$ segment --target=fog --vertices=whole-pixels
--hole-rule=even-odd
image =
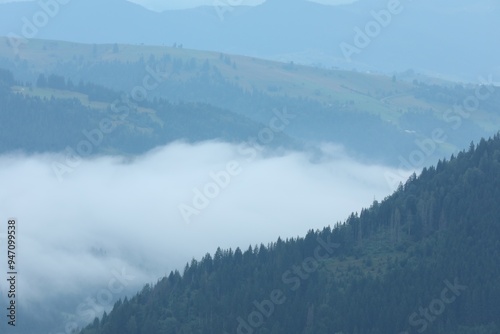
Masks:
[[[18,239],[19,301],[25,308],[29,305],[35,311],[38,304],[57,303],[71,319],[77,314],[80,320],[88,321],[123,295],[134,293],[146,283],[153,282],[175,269],[182,270],[186,262],[215,251],[217,247],[245,249],[252,245],[274,241],[278,238],[302,236],[310,229],[319,229],[343,220],[352,212],[368,206],[374,199],[381,200],[393,191],[384,177],[387,172],[397,172],[383,166],[363,165],[349,158],[339,146],[323,145],[321,158],[312,159],[308,154],[296,152],[259,152],[252,148],[217,142],[195,144],[177,143],[156,149],[142,156],[133,158],[101,157],[86,160],[59,180],[54,170],[54,162],[62,161],[65,157],[54,155],[10,155],[0,157],[0,210],[3,233],[8,219],[12,217],[18,219]],[[75,312],[89,297],[101,304],[93,312]],[[5,233],[0,240],[4,246]],[[180,210],[187,207],[189,214]]]

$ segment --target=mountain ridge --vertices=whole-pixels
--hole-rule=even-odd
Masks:
[[[173,102],[201,103],[230,111],[260,124],[267,124],[273,116],[273,109],[286,109],[299,116],[286,130],[287,134],[310,147],[322,142],[334,142],[345,146],[349,153],[362,160],[399,166],[402,158],[408,160],[407,155],[421,147],[419,143],[432,140],[432,133],[438,128],[446,132],[446,142],[435,142],[433,151],[424,150],[427,165],[467,144],[469,140],[489,136],[500,126],[496,105],[500,98],[500,89],[492,85],[493,76],[486,78],[483,86],[460,85],[434,80],[410,71],[389,77],[377,74],[322,69],[289,63],[276,62],[238,55],[192,50],[176,45],[172,47],[139,45],[107,44],[82,44],[34,39],[21,47],[19,56],[13,55],[6,39],[0,37],[0,60],[24,85],[34,86],[40,75],[62,77],[76,85],[80,82],[89,82],[114,91],[131,94],[144,79],[155,73],[161,77],[161,83],[147,93],[149,100],[164,99]],[[475,110],[467,117],[455,115],[463,109],[465,101],[476,96],[478,89],[483,93]]]
[[[289,6],[276,2],[267,2],[258,6],[227,7],[208,6],[182,10],[171,10],[160,13],[152,12],[135,4],[117,1],[112,5],[101,3],[94,5],[81,0],[74,0],[59,10],[57,14],[41,27],[35,37],[89,43],[117,43],[169,45],[180,43],[186,47],[274,59],[285,54],[291,55],[309,50],[329,56],[320,58],[310,55],[307,64],[323,64],[324,67],[339,66],[345,69],[375,70],[387,73],[409,69],[477,82],[477,77],[486,73],[498,74],[498,49],[481,33],[499,27],[496,18],[500,9],[498,5],[489,0],[483,0],[473,7],[478,19],[461,10],[455,1],[430,6],[428,2],[402,3],[403,12],[390,18],[389,25],[378,34],[349,61],[344,56],[340,47],[342,43],[354,43],[356,26],[363,30],[366,24],[374,20],[371,13],[385,10],[388,2],[382,1],[369,4],[360,2],[339,6],[328,6],[306,1],[298,1]],[[22,36],[23,15],[29,19],[35,12],[43,10],[34,3],[28,4],[0,4],[0,35],[12,33]],[[460,60],[453,56],[461,51],[464,44],[473,49],[482,50],[481,63],[472,55],[465,55]],[[115,18],[113,25],[107,24],[108,16],[101,13],[112,13]],[[444,12],[448,13],[449,21],[446,25],[440,24]],[[415,29],[415,24],[424,21],[428,23],[423,29]],[[286,20],[277,25],[276,16]],[[435,58],[435,50],[439,50],[441,57]],[[292,57],[288,60],[299,62],[299,58]],[[439,34],[432,33],[439,28]],[[455,36],[462,36],[460,42]],[[466,27],[461,22],[469,22]],[[387,53],[390,48],[393,52]]]

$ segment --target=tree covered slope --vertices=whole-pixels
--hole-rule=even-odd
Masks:
[[[285,130],[288,136],[313,145],[324,142],[333,142],[344,146],[351,155],[373,162],[400,166],[400,155],[406,156],[419,146],[415,142],[431,138],[434,129],[443,129],[446,133],[446,143],[436,142],[435,152],[426,166],[436,162],[435,157],[447,156],[468,145],[469,141],[491,136],[500,126],[500,117],[497,106],[500,102],[500,89],[494,86],[495,76],[485,74],[479,80],[479,85],[453,83],[427,77],[411,70],[391,76],[365,72],[311,67],[296,64],[265,60],[246,56],[188,49],[178,45],[174,47],[124,44],[86,44],[34,39],[23,45],[19,54],[13,53],[7,38],[0,37],[0,62],[4,68],[13,72],[17,80],[35,85],[42,74],[46,78],[58,76],[72,81],[77,89],[80,82],[91,83],[125,94],[137,93],[144,82],[148,87],[144,93],[151,100],[157,98],[176,103],[200,103],[216,107],[261,124],[267,124],[273,116],[273,110],[285,108],[296,117]],[[45,91],[34,91],[42,95],[58,95]],[[193,119],[184,119],[186,125]]]
[[[82,330],[81,334],[232,333],[338,333],[348,334],[423,333],[456,334],[483,333],[494,334],[500,331],[499,313],[500,305],[500,135],[484,140],[448,160],[441,161],[434,167],[424,169],[419,176],[413,176],[392,195],[359,213],[353,213],[346,221],[319,231],[309,231],[305,236],[241,250],[220,250],[187,264],[182,273],[176,271],[152,285],[147,285],[134,297],[116,303],[112,311]]]
[[[148,101],[134,98],[131,93],[121,93],[95,84],[84,82],[74,83],[58,75],[40,76],[35,85],[19,83],[10,71],[0,69],[0,154],[20,150],[29,153],[64,152],[68,155],[68,149],[82,157],[97,154],[141,154],[162,145],[176,141],[197,142],[211,140],[239,143],[257,135],[265,125],[233,112],[204,103],[192,102],[171,102],[158,98]],[[294,142],[283,133],[275,133],[271,146],[291,146]]]

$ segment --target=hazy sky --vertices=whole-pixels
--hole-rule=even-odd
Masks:
[[[163,0],[129,0],[129,1],[143,5],[143,6],[153,10],[163,10],[168,9],[187,8],[205,5],[220,5],[226,3],[233,5],[254,5],[261,4],[267,0],[171,0],[167,2]],[[330,5],[336,5],[350,3],[357,1],[358,0],[307,0],[314,2]]]
[[[152,10],[159,11],[169,9],[173,9],[190,8],[198,6],[207,5],[219,5],[224,3],[228,3],[232,5],[254,5],[261,4],[267,0],[171,0],[167,1],[163,0],[128,0],[141,5]],[[358,0],[307,0],[314,2],[330,5],[336,5],[352,3]],[[3,3],[21,1],[35,1],[33,0],[0,0],[0,4]]]
[[[375,197],[380,200],[391,192],[384,175],[390,168],[362,165],[345,156],[340,148],[333,146],[324,146],[325,157],[321,163],[311,163],[306,155],[297,153],[246,160],[233,145],[209,142],[196,145],[178,143],[157,149],[132,161],[125,162],[118,158],[106,157],[85,161],[59,183],[50,165],[61,157],[49,155],[27,156],[0,156],[0,201],[2,205],[1,222],[13,216],[20,222],[18,234],[21,302],[36,309],[36,305],[47,305],[59,298],[76,298],[75,304],[66,306],[70,311],[76,309],[78,302],[97,293],[108,284],[113,271],[124,269],[135,278],[129,287],[132,292],[175,269],[182,269],[185,263],[194,257],[198,259],[208,252],[213,254],[218,246],[246,249],[250,244],[273,242],[279,237],[304,236],[309,229],[319,229],[344,219],[352,212],[370,205]],[[201,190],[212,181],[210,173],[223,171],[231,160],[242,166],[240,173],[232,177],[228,185],[187,225],[179,212],[179,204],[192,205],[196,188]],[[0,243],[4,245],[5,237],[3,233]]]

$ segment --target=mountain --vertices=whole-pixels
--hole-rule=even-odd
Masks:
[[[419,1],[359,0],[342,6],[326,6],[304,0],[268,0],[257,6],[240,5],[242,1],[213,0],[212,6],[156,13],[125,0],[52,0],[0,2],[0,204],[4,222],[14,217],[21,222],[19,258],[20,275],[16,281],[16,312],[6,299],[10,320],[17,315],[16,331],[20,334],[45,333],[353,333],[498,333],[498,195],[499,135],[457,152],[479,138],[487,138],[500,129],[499,49],[488,33],[498,30],[499,5],[495,0]],[[12,296],[13,277],[0,286],[0,294]],[[13,234],[0,231],[0,238],[13,245]],[[10,323],[1,323],[0,333],[11,333]],[[374,201],[398,189],[381,203]]]
[[[285,110],[295,118],[283,131],[287,138],[273,143],[295,142],[303,147],[315,147],[325,141],[343,145],[350,154],[365,161],[394,165],[404,169],[427,166],[467,145],[469,141],[492,135],[500,126],[497,106],[500,101],[500,89],[494,86],[492,76],[483,78],[483,85],[459,85],[426,77],[411,71],[392,76],[337,70],[322,69],[290,63],[284,63],[237,55],[187,49],[183,47],[141,46],[122,44],[82,44],[34,39],[21,47],[18,55],[12,54],[8,39],[0,39],[0,61],[4,67],[13,73],[17,84],[9,84],[12,94],[24,91],[24,98],[41,97],[74,97],[88,101],[89,88],[79,86],[91,83],[102,92],[90,92],[109,104],[121,93],[128,95],[137,92],[145,93],[150,101],[143,105],[151,111],[157,109],[156,99],[195,106],[200,104],[212,108],[212,119],[227,120],[222,122],[215,121],[212,128],[192,131],[205,122],[196,123],[198,118],[172,118],[164,124],[177,124],[175,119],[186,123],[176,126],[175,132],[166,132],[154,121],[144,119],[144,125],[153,135],[140,134],[142,145],[120,137],[108,150],[126,153],[144,151],[168,141],[179,139],[198,140],[220,139],[241,142],[256,136],[269,125],[277,110]],[[51,146],[28,135],[24,139],[35,144],[24,147],[37,151],[57,150],[71,142],[79,141],[81,130],[94,121],[81,119],[67,128],[75,128],[70,137],[59,138],[59,142]],[[36,87],[40,77],[52,77],[68,83],[62,87]],[[50,128],[42,127],[29,133],[43,133]],[[8,146],[6,141],[2,150],[17,149],[21,146]],[[442,132],[442,139],[434,138],[436,131]],[[17,109],[10,107],[9,113],[17,115]],[[87,117],[102,117],[98,114],[86,113]],[[419,155],[417,163],[413,163],[415,154]],[[49,131],[47,138],[58,132]],[[43,99],[38,103],[52,103]],[[239,125],[227,123],[231,119]],[[230,137],[227,129],[233,129]]]
[[[191,261],[182,272],[174,271],[154,284],[148,284],[132,298],[118,301],[112,311],[82,330],[80,334],[199,333],[308,333],[378,334],[383,333],[494,334],[500,331],[498,312],[500,308],[500,226],[498,222],[500,193],[500,133],[493,138],[480,141],[478,145],[471,144],[469,149],[422,171],[419,176],[414,175],[392,195],[359,213],[354,213],[345,221],[319,231],[310,231],[304,236],[253,247],[222,250]]]
[[[82,157],[92,154],[118,154],[131,155],[144,153],[155,148],[175,141],[198,142],[212,140],[218,140],[235,143],[243,142],[260,131],[264,125],[232,112],[201,103],[172,103],[159,99],[152,102],[137,103],[123,98],[120,93],[93,84],[83,83],[76,85],[62,77],[52,75],[47,78],[40,76],[35,87],[31,86],[17,85],[13,73],[0,69],[0,153],[9,153],[15,151],[22,151],[26,153],[67,152],[68,148]],[[291,147],[297,144],[285,135],[277,133],[273,141],[273,146]],[[90,147],[84,148],[86,142]]]
[[[500,52],[496,44],[490,42],[487,31],[498,31],[500,27],[497,18],[500,13],[500,7],[495,0],[481,0],[473,3],[462,1],[434,1],[402,2],[388,13],[388,1],[358,1],[348,5],[328,6],[303,0],[285,1],[269,0],[258,6],[235,6],[219,4],[185,10],[168,10],[161,13],[153,12],[124,0],[103,1],[91,0],[74,0],[64,6],[52,0],[52,9],[47,9],[38,2],[0,4],[0,35],[8,36],[14,34],[20,37],[53,39],[86,43],[113,43],[166,45],[181,44],[190,48],[240,54],[270,59],[278,59],[319,65],[327,67],[336,66],[343,68],[382,71],[389,73],[410,69],[451,78],[478,82],[478,76],[492,74],[497,78],[500,74],[497,60]],[[47,18],[35,25],[34,21],[38,16]],[[347,44],[356,49],[355,53],[345,50]]]

